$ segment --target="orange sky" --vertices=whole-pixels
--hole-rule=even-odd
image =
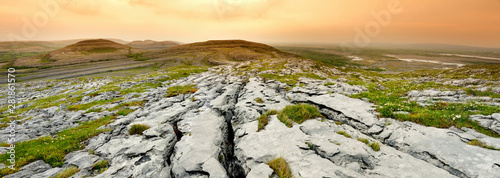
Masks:
[[[427,43],[461,44],[462,45],[495,47],[500,48],[500,0],[332,0],[163,0],[1,0],[0,9],[0,41],[6,41],[10,39],[51,40],[86,38],[117,38],[125,40],[141,40],[145,39],[162,40],[173,40],[183,42],[205,41],[211,39],[243,39],[267,43],[278,42],[319,42],[323,43],[354,42],[359,34],[353,29],[358,28],[364,31],[367,24],[380,26],[379,32],[367,37],[368,42]],[[370,13],[391,10],[388,5],[400,2],[399,13],[391,13],[391,18],[386,27],[375,23],[375,19]],[[57,3],[57,5],[45,6],[44,3]],[[378,30],[372,26],[369,30]]]

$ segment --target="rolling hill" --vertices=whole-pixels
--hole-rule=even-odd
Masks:
[[[125,44],[128,46],[130,46],[136,48],[148,50],[158,50],[175,46],[181,45],[181,43],[173,41],[157,41],[149,40],[146,40],[142,41],[135,41]]]
[[[131,55],[138,53],[145,52],[145,50],[133,48],[132,47],[117,43],[110,40],[100,39],[96,39],[94,40],[87,40],[81,41],[63,48],[52,51],[51,52],[35,56],[29,57],[20,58],[14,61],[13,66],[37,67],[48,66],[55,66],[89,62],[98,61],[120,59],[124,59]]]

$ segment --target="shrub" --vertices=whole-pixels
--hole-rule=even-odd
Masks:
[[[195,85],[185,85],[183,86],[176,86],[170,87],[167,89],[167,93],[166,97],[170,97],[175,96],[182,94],[194,93],[199,89],[195,88],[194,89]]]
[[[149,126],[141,124],[135,124],[133,125],[132,125],[129,131],[129,135],[133,135],[138,134],[142,135],[144,131],[150,128]]]
[[[296,105],[290,105],[285,107],[278,115],[278,119],[282,122],[288,127],[292,127],[294,121],[295,122],[299,124],[303,123],[305,120],[312,119],[320,117],[323,117],[319,112],[318,108],[314,106],[306,104],[298,104]]]
[[[275,175],[276,173],[279,178],[291,178],[293,177],[290,169],[287,163],[283,157],[278,157],[280,158],[277,158],[268,162],[267,163],[272,170],[273,168]]]
[[[278,113],[277,112],[276,110],[271,110],[267,112],[266,113],[261,115],[258,119],[258,128],[257,132],[260,132],[258,131],[263,130],[268,123],[269,119],[268,121],[270,115],[274,115]]]
[[[56,175],[55,178],[68,178],[77,173],[80,171],[77,167],[70,167],[61,172]]]

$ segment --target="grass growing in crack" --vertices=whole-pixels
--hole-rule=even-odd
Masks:
[[[162,83],[158,82],[147,82],[149,83],[145,83],[133,86],[133,87],[121,90],[120,93],[120,94],[125,95],[131,93],[141,93],[147,91],[147,89],[157,88],[162,86]]]
[[[135,111],[136,110],[128,109],[122,109],[120,110],[115,114],[119,115],[126,116],[131,113]]]
[[[500,98],[500,93],[496,93],[491,91],[481,91],[475,90],[468,88],[469,89],[465,89],[465,90],[468,95],[479,96],[487,96],[493,98]]]
[[[143,106],[144,102],[145,101],[132,101],[130,102],[122,103],[117,106],[114,107],[109,109],[111,111],[112,111],[125,108],[135,106]]]
[[[129,135],[133,135],[137,134],[142,135],[144,131],[150,128],[149,126],[142,124],[134,124],[134,126],[133,124],[129,130]]]
[[[15,165],[16,171],[9,168],[5,168],[0,171],[0,176],[2,176],[13,173],[20,169],[23,166],[37,160],[42,160],[54,167],[59,167],[64,164],[63,160],[66,154],[85,148],[82,142],[108,130],[99,129],[97,128],[110,123],[116,118],[113,116],[108,116],[92,121],[83,123],[77,127],[64,130],[58,133],[56,137],[47,136],[27,141],[16,143],[16,149],[15,147],[16,154],[20,157],[16,160]],[[10,155],[8,154],[2,154],[0,157],[0,162],[6,165],[10,165],[11,164],[6,162]]]
[[[114,102],[119,100],[122,98],[112,98],[114,99],[104,100],[100,100],[87,103],[83,104],[78,104],[69,106],[66,108],[70,111],[86,110],[94,106],[98,105],[102,105]]]
[[[268,162],[265,164],[268,164],[271,169],[273,169],[275,174],[280,178],[292,178],[293,176],[291,171],[286,161],[283,157],[279,157]]]
[[[174,80],[182,78],[187,77],[193,74],[196,74],[208,71],[208,67],[190,66],[186,65],[183,65],[179,66],[171,67],[165,70],[169,71],[166,75],[168,76],[157,80],[158,81],[163,82],[171,80]]]
[[[100,161],[94,164],[91,170],[92,173],[99,174],[105,171],[109,166],[109,162],[107,160],[104,160]]]
[[[305,144],[310,148],[308,149],[313,150],[314,149],[314,145],[313,144],[309,142],[305,142]]]
[[[268,74],[260,74],[259,76],[263,78],[264,80],[271,79],[284,83],[286,83],[289,85],[296,85],[300,77],[304,77],[308,78],[324,80],[326,78],[324,78],[312,73],[300,73],[302,74],[284,75]]]
[[[97,112],[101,112],[102,110],[103,109],[99,107],[99,108],[90,109],[86,111],[86,113]]]
[[[369,146],[370,147],[375,151],[379,151],[380,149],[380,144],[377,142],[371,142],[367,139],[363,138],[358,138],[358,141],[362,142]]]
[[[490,146],[485,143],[480,141],[481,140],[474,139],[468,142],[469,145],[477,146],[488,149],[500,151],[500,148],[496,148],[492,146]]]
[[[54,178],[68,178],[72,176],[80,171],[77,167],[70,167],[68,168],[67,168],[63,171],[57,174]]]
[[[478,122],[470,120],[468,116],[478,114],[489,115],[500,112],[500,108],[479,103],[472,102],[466,103],[446,103],[438,102],[428,106],[424,106],[420,105],[416,102],[410,102],[406,96],[407,93],[412,90],[422,90],[432,88],[438,88],[449,87],[431,82],[415,84],[408,81],[391,81],[383,83],[385,90],[380,90],[375,87],[368,87],[369,91],[350,96],[354,98],[367,98],[378,106],[377,110],[380,114],[381,117],[388,117],[403,121],[411,121],[426,126],[430,126],[440,128],[448,128],[453,126],[459,128],[465,127],[473,129],[488,136],[500,138],[500,134],[481,126]],[[408,114],[398,114],[397,111],[402,111],[410,113]],[[444,88],[451,90],[454,88]]]
[[[170,87],[167,89],[167,93],[166,97],[170,97],[175,96],[182,94],[194,93],[199,89],[195,88],[195,85],[184,85],[182,86],[174,86]]]
[[[274,115],[278,113],[277,112],[276,110],[271,110],[267,112],[266,113],[261,115],[258,119],[258,128],[257,132],[258,132],[264,129],[267,124],[268,124],[269,118],[270,115]]]
[[[255,101],[258,103],[263,103],[265,102],[261,99],[263,98],[258,97],[260,98],[255,98],[254,102]]]
[[[319,112],[318,108],[314,106],[306,104],[299,104],[295,105],[291,105],[287,106],[279,113],[278,114],[278,119],[282,122],[288,127],[292,127],[293,126],[293,122],[300,124],[309,119],[315,119],[313,118],[323,117]]]
[[[336,133],[344,136],[348,138],[351,138],[351,135],[350,135],[344,131],[337,131]]]

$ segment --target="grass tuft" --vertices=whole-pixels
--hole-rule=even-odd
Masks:
[[[323,117],[319,112],[318,108],[314,106],[306,104],[298,104],[296,105],[290,105],[285,107],[278,115],[278,119],[282,122],[288,127],[292,127],[293,126],[293,122],[300,124],[309,119],[315,119],[313,118]]]
[[[134,126],[133,124],[129,130],[129,135],[133,135],[138,134],[142,135],[144,131],[150,128],[149,126],[141,124],[134,124]]]
[[[61,172],[56,175],[55,178],[68,178],[77,173],[80,171],[77,167],[70,167]]]
[[[98,174],[99,174],[105,171],[109,166],[109,162],[107,160],[103,160],[101,161],[100,161],[94,164],[92,169],[91,172]]]
[[[336,133],[344,136],[348,138],[351,138],[351,135],[350,135],[344,131],[337,131]]]
[[[265,102],[261,99],[263,98],[258,97],[260,98],[256,98],[254,101],[258,102],[256,103],[261,103],[261,104]]]
[[[292,173],[286,161],[283,157],[278,157],[280,158],[277,158],[268,162],[267,163],[271,169],[273,169],[275,174],[280,178],[293,178]]]
[[[258,132],[264,129],[267,124],[268,124],[269,118],[270,115],[274,115],[278,113],[277,112],[276,110],[271,110],[267,112],[266,113],[261,115],[258,119],[258,128],[257,132]]]
[[[185,85],[183,86],[176,86],[170,87],[167,89],[167,93],[166,97],[171,97],[176,96],[182,94],[194,93],[199,89],[195,88],[194,89],[195,85]]]

